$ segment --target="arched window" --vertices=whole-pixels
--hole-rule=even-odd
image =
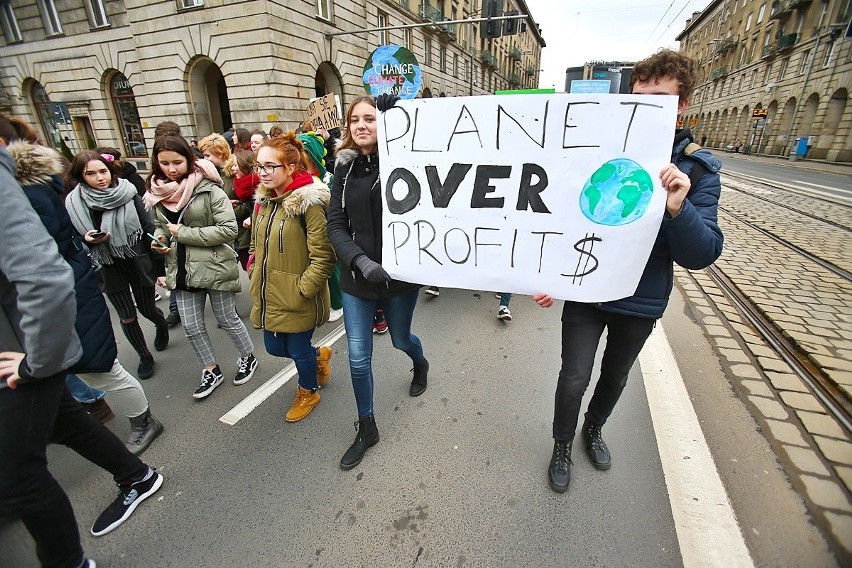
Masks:
[[[134,94],[130,83],[122,73],[115,73],[110,80],[110,96],[113,104],[113,108],[125,148],[125,157],[147,157],[148,153],[144,138]]]
[[[37,81],[33,81],[30,90],[31,97],[42,131],[44,138],[43,142],[47,143],[54,147],[59,147],[61,143],[61,136],[59,128],[51,113],[50,100],[43,86]]]

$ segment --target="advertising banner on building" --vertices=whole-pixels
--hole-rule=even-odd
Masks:
[[[677,96],[553,94],[404,100],[378,117],[381,188],[384,202],[382,266],[395,278],[429,285],[530,294],[545,291],[555,298],[597,303],[633,295],[659,229],[667,197],[658,176],[670,159],[676,116]]]

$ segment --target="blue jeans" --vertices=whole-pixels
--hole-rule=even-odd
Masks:
[[[310,344],[314,329],[300,333],[264,332],[264,342],[267,352],[273,356],[290,358],[294,360],[299,376],[299,385],[305,389],[314,390],[319,387],[317,379],[317,350]]]
[[[502,306],[508,307],[512,297],[512,295],[513,294],[504,292],[499,295],[501,295],[499,305]]]
[[[372,369],[373,335],[373,316],[378,305],[383,308],[393,346],[407,354],[415,364],[420,363],[425,359],[421,342],[410,330],[419,290],[415,288],[410,291],[380,300],[360,298],[343,292],[344,322],[348,340],[349,361],[351,376],[359,417],[373,415],[373,374]]]
[[[656,323],[654,319],[618,314],[598,309],[592,305],[565,301],[562,317],[562,364],[556,389],[553,428],[554,440],[565,441],[573,440],[577,425],[583,396],[590,382],[596,354],[603,331],[607,329],[607,338],[601,365],[601,373],[585,417],[591,423],[602,426],[611,414],[626,384],[629,372]]]
[[[93,403],[105,397],[105,392],[97,389],[93,389],[74,374],[70,373],[66,377],[65,381],[67,389],[76,400],[82,403]]]

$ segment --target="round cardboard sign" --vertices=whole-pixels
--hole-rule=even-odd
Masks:
[[[367,93],[375,97],[381,94],[392,94],[398,96],[402,99],[412,99],[416,97],[422,84],[422,74],[415,56],[406,48],[391,44],[379,46],[367,59],[362,76],[362,80]]]

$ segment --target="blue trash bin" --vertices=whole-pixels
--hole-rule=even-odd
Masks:
[[[795,155],[800,158],[804,158],[807,152],[808,146],[809,137],[805,136],[803,137],[797,137],[795,143]]]

